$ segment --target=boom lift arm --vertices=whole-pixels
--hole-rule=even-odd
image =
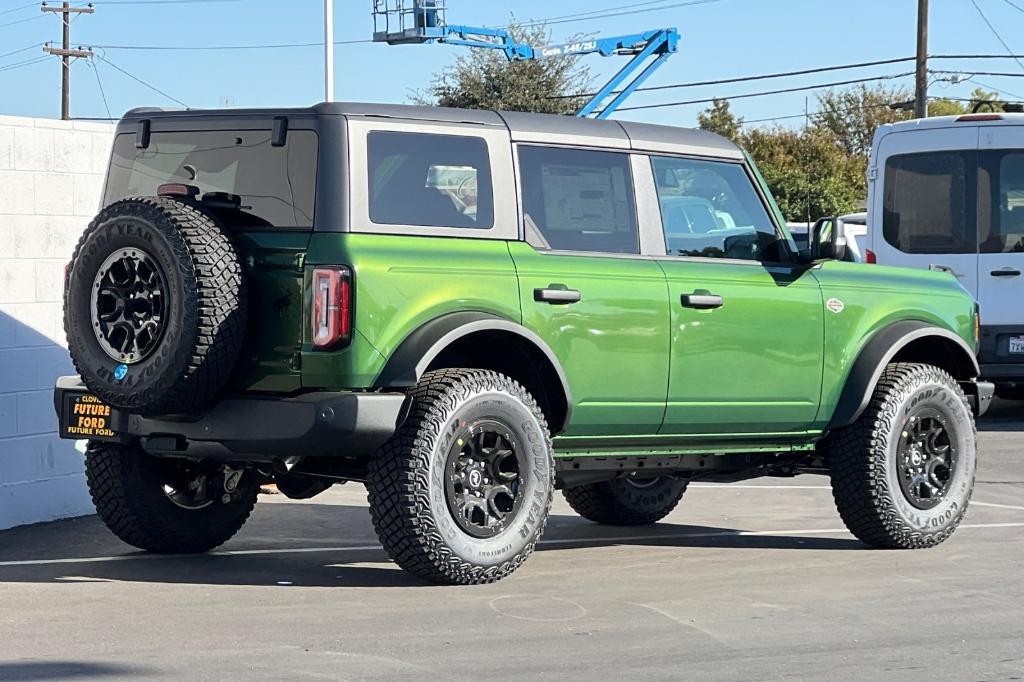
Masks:
[[[576,115],[582,117],[607,118],[678,49],[679,35],[675,28],[658,29],[627,35],[583,40],[561,45],[537,47],[518,41],[505,29],[448,24],[445,19],[447,0],[374,0],[374,41],[395,44],[443,43],[477,48],[502,50],[510,61],[522,61],[572,55],[599,54],[606,57],[616,55],[633,57],[587,103]]]

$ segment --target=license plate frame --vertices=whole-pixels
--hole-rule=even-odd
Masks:
[[[1008,352],[1015,355],[1024,354],[1024,334],[1019,336],[1011,336],[1008,340]]]
[[[117,442],[121,439],[112,426],[116,417],[116,411],[91,394],[83,392],[70,392],[64,394],[60,418],[60,438],[78,440],[84,439],[109,442]]]

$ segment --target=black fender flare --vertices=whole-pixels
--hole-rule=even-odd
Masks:
[[[558,378],[566,403],[566,414],[562,424],[551,424],[552,433],[559,433],[570,420],[573,402],[569,383],[561,364],[549,345],[540,337],[526,327],[494,314],[478,311],[466,311],[442,315],[423,324],[405,338],[391,355],[375,383],[375,387],[383,389],[409,388],[417,383],[435,358],[453,343],[469,335],[484,331],[495,331],[506,332],[519,337],[545,356]]]
[[[875,332],[862,349],[854,362],[828,427],[832,429],[850,425],[858,419],[867,407],[879,379],[885,368],[899,352],[915,341],[928,337],[937,337],[949,342],[957,349],[958,361],[965,362],[972,374],[971,379],[980,376],[980,368],[975,353],[963,339],[951,331],[927,322],[908,320],[891,324]]]

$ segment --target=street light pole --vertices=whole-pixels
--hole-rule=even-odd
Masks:
[[[325,24],[325,28],[324,32],[325,38],[325,101],[329,102],[334,101],[334,36],[333,0],[325,0],[324,18]]]

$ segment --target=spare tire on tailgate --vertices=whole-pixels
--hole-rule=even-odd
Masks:
[[[130,412],[150,415],[194,412],[214,401],[232,372],[242,345],[246,323],[246,304],[242,267],[235,249],[220,224],[191,201],[163,197],[125,198],[104,208],[90,224],[76,247],[65,284],[64,322],[71,358],[85,385],[103,402]]]

